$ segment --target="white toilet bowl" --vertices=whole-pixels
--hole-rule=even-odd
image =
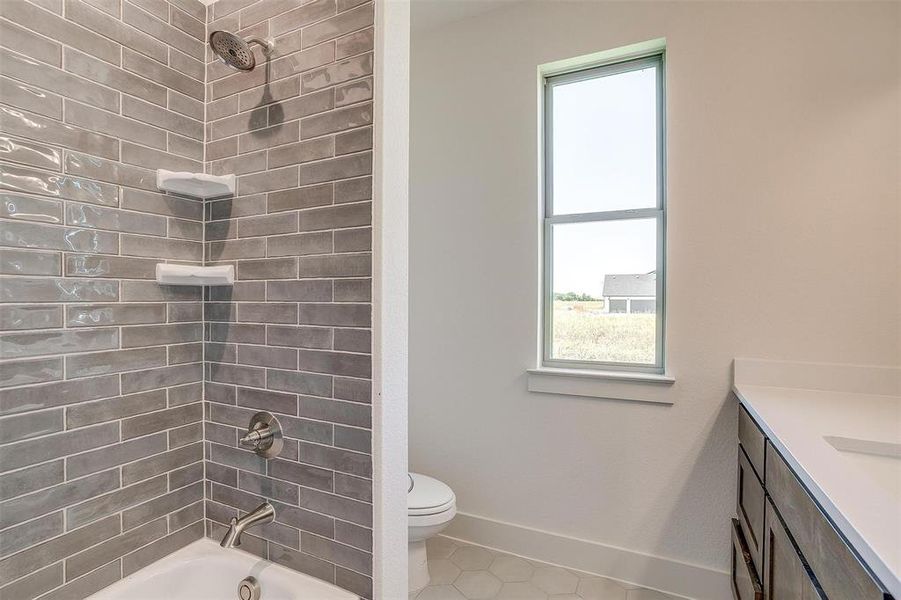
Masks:
[[[447,485],[436,479],[420,474],[410,473],[408,492],[408,541],[409,563],[409,587],[411,592],[419,590],[427,585],[430,579],[427,559],[426,540],[446,528],[456,513],[455,495]]]

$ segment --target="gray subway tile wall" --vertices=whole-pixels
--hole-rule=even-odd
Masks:
[[[220,0],[211,6],[209,27],[277,38],[267,79],[259,49],[254,50],[261,66],[251,73],[233,73],[207,55],[207,171],[238,173],[238,196],[206,203],[206,263],[235,265],[237,281],[233,289],[209,288],[205,304],[206,376],[207,535],[221,537],[228,519],[268,498],[277,507],[276,523],[250,532],[255,552],[283,565],[333,582],[367,598],[372,595],[371,320],[371,230],[373,2]],[[267,462],[238,448],[237,440],[255,411],[268,410],[281,419],[286,445],[279,458]]]
[[[0,598],[82,598],[204,534],[202,294],[199,289],[162,290],[153,280],[156,262],[202,262],[203,203],[156,192],[155,168],[202,169],[206,8],[193,0],[142,2],[65,0],[52,4],[4,0],[0,2],[0,359]]]
[[[373,2],[349,0],[219,0],[208,8],[196,0],[1,0],[0,9],[0,435],[0,596],[22,598],[82,598],[205,535],[219,538],[228,519],[268,498],[277,507],[277,521],[246,534],[244,548],[288,567],[334,583],[368,599],[372,594],[371,320]],[[157,192],[156,168],[238,174],[237,197],[203,202]],[[257,70],[238,73],[215,61],[204,40],[214,28],[277,40],[270,64],[256,47]],[[170,287],[153,282],[156,262],[234,264],[238,281],[229,288]],[[276,413],[286,433],[285,448],[277,459],[268,462],[237,446],[238,436],[259,409]]]

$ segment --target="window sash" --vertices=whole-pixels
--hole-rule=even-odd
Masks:
[[[661,52],[652,55],[575,72],[547,77],[545,81],[543,132],[544,148],[544,214],[542,232],[542,275],[543,279],[542,294],[541,363],[544,367],[578,369],[602,369],[663,374],[665,364],[664,348],[665,338],[665,232],[665,167],[664,152],[665,136],[664,57]],[[553,231],[556,224],[638,219],[655,219],[657,232],[656,281],[656,309],[655,364],[584,361],[553,358]],[[555,86],[605,76],[620,74],[649,67],[656,66],[657,92],[657,207],[554,215],[553,210],[553,91]]]
[[[657,209],[665,209],[665,174],[664,147],[665,143],[664,128],[665,120],[664,77],[664,55],[660,52],[653,55],[545,78],[544,111],[543,127],[544,131],[544,217],[554,217],[553,198],[553,91],[556,86],[639,70],[652,66],[656,67],[657,133]],[[648,210],[646,209],[626,209],[630,210]]]
[[[664,370],[664,342],[665,298],[664,294],[665,280],[665,244],[664,239],[665,219],[664,210],[650,209],[651,214],[647,214],[645,210],[640,211],[641,215],[622,215],[614,217],[607,215],[601,218],[584,218],[586,215],[566,215],[567,219],[560,220],[549,218],[544,219],[543,237],[544,241],[544,264],[542,354],[542,365],[554,368],[589,369],[604,369],[645,372],[662,374]],[[655,219],[657,244],[656,251],[656,295],[657,309],[655,323],[655,363],[626,363],[607,361],[583,361],[553,358],[553,237],[554,225],[562,223],[582,223],[604,221],[646,219]],[[624,213],[633,211],[615,211]]]

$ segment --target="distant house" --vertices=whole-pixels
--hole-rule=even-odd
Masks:
[[[656,313],[656,288],[657,284],[656,271],[644,274],[617,274],[605,275],[603,285],[603,295],[605,302],[605,312],[612,313]]]

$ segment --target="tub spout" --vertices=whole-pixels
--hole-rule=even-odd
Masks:
[[[244,530],[256,525],[260,525],[272,522],[275,517],[275,511],[270,503],[265,502],[253,510],[242,517],[238,518],[233,517],[230,522],[229,528],[219,545],[225,548],[230,548],[239,546],[241,542],[241,536]]]

